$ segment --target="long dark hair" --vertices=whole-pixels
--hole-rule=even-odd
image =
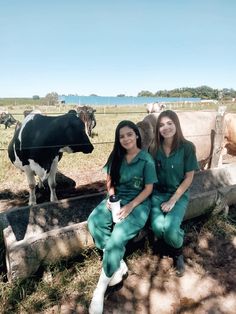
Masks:
[[[123,120],[117,125],[115,133],[115,140],[114,144],[113,149],[109,156],[105,166],[107,166],[108,170],[109,175],[110,173],[111,179],[111,186],[115,187],[119,184],[120,174],[120,169],[122,161],[126,153],[126,149],[123,148],[120,143],[120,129],[124,127],[128,127],[132,129],[135,133],[137,137],[137,147],[141,149],[141,137],[138,128],[134,122],[127,120]]]
[[[175,125],[176,129],[176,134],[175,132],[174,138],[172,144],[171,151],[173,151],[179,147],[181,143],[185,142],[186,140],[183,135],[180,123],[178,116],[174,111],[170,110],[165,110],[160,113],[157,120],[155,132],[154,146],[151,150],[151,152],[154,156],[156,152],[159,148],[160,148],[164,139],[162,135],[161,135],[159,131],[160,127],[160,122],[163,117],[167,117],[171,119]]]

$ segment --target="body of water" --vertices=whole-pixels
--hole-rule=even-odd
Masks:
[[[199,102],[202,100],[199,98],[190,98],[158,97],[140,97],[126,96],[122,97],[96,96],[66,96],[63,95],[59,96],[59,101],[68,104],[87,105],[104,106],[127,105],[143,105],[148,103],[159,102],[169,103],[172,102]]]

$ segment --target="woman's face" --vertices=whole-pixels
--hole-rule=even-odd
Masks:
[[[119,132],[119,137],[120,143],[123,148],[127,150],[130,150],[137,147],[137,138],[136,134],[133,129],[127,126],[123,127],[122,127]]]
[[[162,135],[164,139],[173,138],[176,132],[176,127],[173,121],[169,117],[165,116],[161,118],[160,122],[159,131],[161,135]]]

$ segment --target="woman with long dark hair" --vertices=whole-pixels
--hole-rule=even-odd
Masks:
[[[107,174],[107,198],[100,203],[93,211],[88,218],[88,228],[95,242],[97,248],[103,250],[103,258],[102,269],[97,286],[93,294],[93,298],[89,310],[89,314],[102,314],[103,310],[104,296],[107,287],[115,285],[122,281],[123,277],[127,274],[128,270],[127,266],[123,259],[125,252],[125,247],[128,241],[136,236],[144,226],[148,218],[150,210],[150,202],[149,197],[152,192],[153,187],[153,183],[157,181],[154,162],[151,156],[147,151],[141,150],[141,140],[139,131],[135,123],[125,120],[119,123],[115,132],[115,143],[112,151],[105,166]],[[119,222],[114,224],[110,207],[109,196],[117,195],[121,201],[121,206],[118,215]]]
[[[170,110],[167,110],[160,113],[157,120],[155,140],[151,152],[155,160],[158,183],[154,185],[150,218],[152,229],[157,238],[164,240],[165,243],[173,257],[177,275],[181,277],[184,273],[185,268],[182,250],[184,236],[184,232],[181,228],[181,224],[183,220],[189,201],[189,194],[188,190],[193,180],[194,171],[198,169],[198,165],[196,157],[195,147],[193,143],[185,139],[182,132],[179,119],[176,113]]]

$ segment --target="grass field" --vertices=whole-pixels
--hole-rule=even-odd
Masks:
[[[87,309],[95,286],[101,266],[98,253],[96,249],[85,252],[76,259],[47,266],[38,274],[21,282],[17,282],[13,284],[6,281],[6,271],[4,263],[4,253],[3,242],[0,236],[0,313],[5,314],[10,314],[43,313],[47,314],[68,313],[87,313]],[[93,153],[88,155],[78,154],[65,154],[59,164],[59,169],[65,174],[73,172],[84,172],[89,171],[100,172],[113,146],[114,132],[116,126],[122,119],[128,119],[137,122],[143,119],[146,114],[144,107],[138,106],[130,107],[110,107],[98,108],[96,113],[97,125],[94,131],[99,134],[92,139],[95,148]],[[25,177],[11,164],[8,158],[6,149],[11,138],[14,132],[14,126],[6,130],[0,124],[0,160],[1,164],[0,171],[0,190],[3,190],[6,185],[10,188],[11,184],[27,187]],[[186,233],[192,232],[192,241],[200,241],[204,235],[211,234],[211,239],[217,239],[218,235],[231,239],[236,236],[236,226],[222,217],[204,220],[198,225],[189,224],[185,226]],[[131,269],[137,261],[141,265],[144,255],[152,258],[148,244],[145,244],[143,248],[128,256],[128,264]],[[59,106],[54,108],[40,107],[41,111],[47,114],[61,114],[74,107],[72,106]],[[23,117],[22,113],[24,109],[32,109],[32,104],[25,106],[17,105],[7,109],[19,120],[22,121]],[[201,265],[199,258],[194,267],[197,273]],[[70,311],[63,312],[63,304],[69,304]],[[210,105],[208,109],[213,109]],[[230,109],[235,109],[231,105]]]

